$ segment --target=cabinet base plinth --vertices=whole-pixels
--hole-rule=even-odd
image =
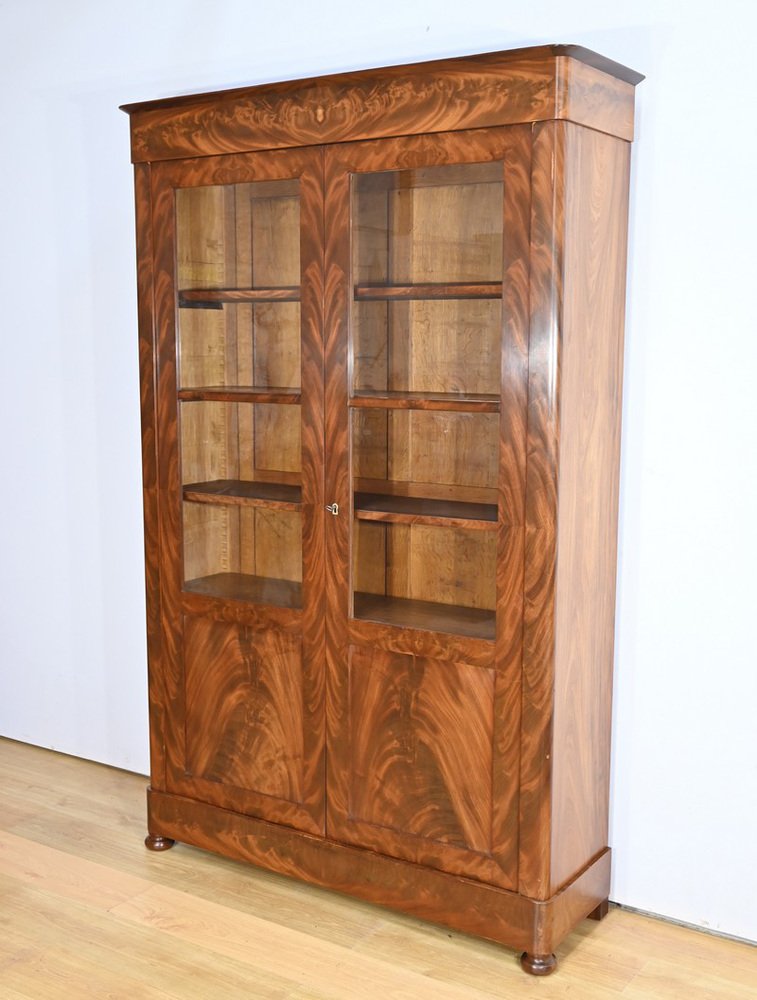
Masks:
[[[513,891],[379,854],[187,798],[148,789],[148,829],[155,831],[147,841],[170,843],[178,841],[330,889],[492,941],[528,955],[532,966],[538,960],[547,963],[561,941],[608,897],[610,882],[610,850],[603,850],[568,884],[548,900],[538,901]],[[537,972],[533,966],[526,971],[544,975],[552,969]]]
[[[528,973],[535,976],[544,976],[549,975],[557,969],[557,961],[554,954],[544,955],[535,955],[525,952],[521,956],[520,961],[522,968]]]

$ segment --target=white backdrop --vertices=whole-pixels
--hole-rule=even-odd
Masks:
[[[757,331],[749,288],[755,281],[755,140],[752,47],[757,21],[751,0],[643,0],[608,5],[604,0],[533,0],[515,5],[496,0],[382,0],[376,9],[344,0],[290,0],[285,5],[252,0],[131,0],[128,6],[84,0],[0,0],[0,301],[2,305],[2,509],[0,547],[0,734],[137,771],[148,769],[132,184],[126,119],[117,104],[190,92],[546,42],[581,43],[648,75],[638,94],[637,143],[634,149],[622,477],[611,845],[616,849],[613,900],[743,937],[757,938],[757,712],[757,655],[755,651],[757,462]]]

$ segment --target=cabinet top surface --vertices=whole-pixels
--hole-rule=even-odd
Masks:
[[[378,68],[124,105],[122,109],[130,114],[133,163],[145,163],[214,155],[320,145],[428,133],[446,132],[566,119],[629,141],[633,138],[634,88],[643,76],[588,49],[571,45],[547,45],[398,66]]]
[[[428,61],[311,77],[172,97],[121,105],[120,109],[129,114],[157,109],[177,109],[186,105],[217,101],[227,98],[253,97],[262,92],[281,92],[323,84],[349,83],[380,75],[397,75],[405,73],[433,73],[436,69],[459,68],[462,72],[471,67],[494,69],[500,65],[504,70],[510,64],[529,59],[540,60],[559,57],[569,57],[634,86],[644,80],[644,75],[582,46],[563,44],[550,44]]]

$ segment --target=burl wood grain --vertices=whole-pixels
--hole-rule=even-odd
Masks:
[[[364,139],[498,126],[565,118],[632,139],[634,85],[642,77],[575,46],[546,46],[353,73],[124,106],[131,116],[133,162],[350,141]]]

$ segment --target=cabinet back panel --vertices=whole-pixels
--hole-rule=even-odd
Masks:
[[[502,281],[502,168],[497,162],[361,175],[353,180],[353,283],[400,285]],[[353,382],[356,389],[386,389],[394,391],[498,392],[501,302],[462,300],[389,302],[355,301],[352,306]]]
[[[198,503],[183,503],[183,523],[184,577],[187,581],[223,573],[236,573],[298,582],[302,580],[301,516],[299,512],[281,511]]]
[[[353,587],[355,591],[386,595],[391,597],[437,603],[444,605],[494,610],[496,598],[496,533],[450,528],[400,524],[381,524],[355,520],[353,538]]]
[[[179,289],[272,289],[300,285],[300,207],[296,180],[178,189],[176,193],[177,233],[177,283]],[[199,303],[179,310],[179,343],[181,383],[184,387],[220,385],[300,386],[300,308],[297,302],[225,303]]]
[[[285,405],[212,402],[182,402],[180,410],[181,436],[181,471],[183,484],[221,479],[255,480],[257,471],[295,473],[301,470],[301,413],[299,405]]]

